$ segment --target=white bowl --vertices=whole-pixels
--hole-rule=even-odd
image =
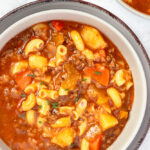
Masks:
[[[136,136],[138,132],[144,117],[146,107],[147,99],[147,89],[145,73],[140,60],[137,54],[132,46],[126,38],[115,28],[102,19],[100,18],[85,12],[79,10],[63,9],[53,9],[51,10],[41,11],[28,16],[21,19],[7,28],[4,32],[1,33],[0,38],[0,49],[13,37],[20,32],[34,24],[41,22],[52,20],[67,20],[80,22],[82,23],[91,25],[97,28],[102,32],[118,47],[120,51],[127,61],[132,71],[134,81],[135,93],[133,106],[130,115],[129,119],[125,127],[122,132],[117,139],[109,148],[109,150],[120,150],[124,150],[128,148],[128,147]],[[1,142],[0,150],[5,150],[7,149],[2,146],[4,146],[3,142]]]
[[[121,4],[126,8],[135,14],[142,17],[146,19],[150,19],[150,15],[143,13],[133,8],[127,4],[122,0],[118,0],[120,3]]]

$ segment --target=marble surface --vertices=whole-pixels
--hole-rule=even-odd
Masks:
[[[91,2],[105,8],[106,9],[110,11],[123,20],[135,33],[143,44],[150,58],[150,20],[142,18],[141,17],[136,15],[129,11],[118,2],[118,0],[84,0],[90,2]],[[29,2],[31,2],[34,0],[6,0],[2,1],[2,0],[0,2],[0,17],[1,17],[10,11],[17,7]],[[139,149],[140,150],[150,150],[150,146],[149,148],[150,142],[150,129],[146,137],[143,142]]]

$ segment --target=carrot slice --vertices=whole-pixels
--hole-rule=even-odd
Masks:
[[[23,90],[31,83],[31,76],[29,76],[31,73],[31,71],[27,70],[26,71],[19,73],[14,76],[14,78],[19,87]]]
[[[84,69],[84,73],[100,83],[101,84],[105,86],[107,86],[109,82],[109,70],[102,65],[100,64],[96,64],[95,66],[91,68],[89,67],[88,67]]]
[[[64,23],[61,21],[52,21],[52,24],[54,28],[58,31],[61,31],[64,27]]]
[[[90,148],[90,150],[100,150],[102,141],[102,136],[100,136],[102,135],[98,136],[92,141],[91,141],[89,146]]]

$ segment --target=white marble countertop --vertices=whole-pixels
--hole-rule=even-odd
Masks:
[[[84,1],[92,2],[110,11],[117,16],[123,20],[135,33],[141,41],[143,44],[150,58],[150,20],[142,18],[136,15],[129,11],[125,8],[116,0],[86,0]],[[33,1],[35,0],[6,0],[2,1],[2,0],[0,2],[0,17],[1,17],[10,11],[17,7],[29,2]],[[150,150],[150,146],[149,148],[150,142],[150,129],[149,131],[141,146],[140,146],[139,150]]]

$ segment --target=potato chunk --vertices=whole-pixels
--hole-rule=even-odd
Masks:
[[[97,98],[97,104],[101,105],[107,103],[108,102],[108,98],[107,94],[105,90],[96,88],[94,85],[90,85],[88,91],[89,92],[87,92],[90,97]]]
[[[67,64],[69,63],[65,64],[65,68],[67,72],[67,78],[61,83],[61,87],[66,90],[69,91],[74,89],[76,85],[78,80],[79,80],[80,76],[80,74],[76,68],[71,64]]]
[[[127,70],[121,69],[119,70],[115,73],[114,79],[116,83],[117,86],[121,86],[125,85],[126,89],[127,90],[131,89],[129,88],[133,86],[132,77],[131,71]]]
[[[118,120],[113,116],[109,114],[107,114],[101,113],[100,116],[100,123],[104,131],[112,127],[113,127],[118,124]]]
[[[128,112],[123,110],[119,112],[121,113],[120,114],[119,118],[122,119],[127,119],[128,117]]]
[[[13,75],[17,73],[21,72],[27,69],[28,65],[28,62],[24,61],[20,61],[14,64],[13,65],[11,70],[12,74]]]
[[[55,123],[51,125],[53,128],[65,127],[69,127],[71,125],[71,121],[70,117],[63,117],[59,119],[55,122]]]
[[[66,128],[64,129],[57,135],[52,138],[51,142],[58,145],[63,148],[69,145],[73,142],[75,135],[75,130],[72,128]]]
[[[49,35],[49,25],[45,23],[39,23],[37,24],[32,27],[34,32],[35,32],[35,35],[41,38],[46,41],[47,39],[48,41]]]
[[[47,65],[48,63],[47,58],[46,58],[42,56],[35,55],[31,55],[29,58],[29,65],[31,68],[32,69],[37,69],[43,72],[45,72],[47,69]]]
[[[107,89],[107,93],[111,98],[113,102],[117,108],[121,107],[122,103],[121,97],[119,92],[117,92],[119,91],[112,87]]]
[[[84,26],[81,31],[81,35],[84,41],[88,47],[94,50],[101,48],[102,49],[106,47],[107,45],[107,44],[104,40],[102,36],[98,30],[92,27],[88,26]]]

